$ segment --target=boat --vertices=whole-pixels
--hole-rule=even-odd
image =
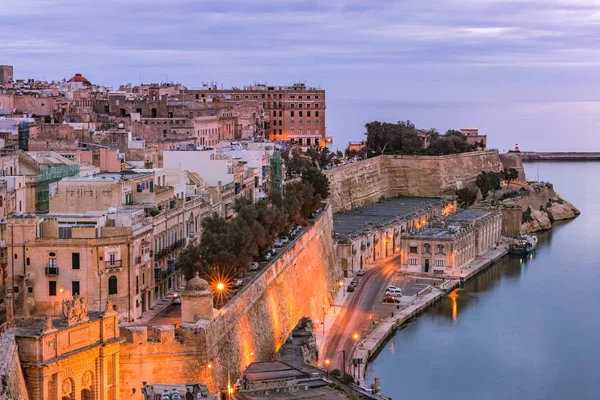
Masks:
[[[525,235],[519,235],[515,237],[514,242],[510,245],[509,250],[511,254],[520,255],[527,254],[535,250],[536,246],[537,246],[538,240],[537,236],[533,234],[527,234]]]

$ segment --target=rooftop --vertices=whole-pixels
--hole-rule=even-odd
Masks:
[[[444,219],[447,221],[472,221],[485,215],[490,211],[482,210],[464,210],[449,216]]]
[[[451,239],[455,238],[458,232],[451,229],[447,227],[427,227],[409,234],[409,238],[420,239]]]
[[[341,238],[362,234],[373,228],[385,226],[396,220],[407,218],[416,214],[432,206],[446,204],[448,200],[437,198],[401,197],[387,199],[365,206],[350,211],[338,213],[334,215],[334,230],[337,236]]]

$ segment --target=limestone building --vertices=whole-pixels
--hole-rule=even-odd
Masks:
[[[14,73],[13,66],[7,65],[0,65],[0,86],[4,86],[13,81],[14,78],[13,73]]]
[[[404,235],[401,256],[402,268],[412,272],[451,273],[466,267],[474,258],[483,254],[498,244],[501,238],[502,222],[502,213],[497,210],[466,210],[449,216],[434,224]]]

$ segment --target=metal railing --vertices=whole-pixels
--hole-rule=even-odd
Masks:
[[[108,269],[116,268],[120,268],[122,267],[122,263],[121,260],[110,260],[105,262],[105,268]]]
[[[58,276],[59,274],[59,268],[57,267],[45,267],[45,275],[50,276]]]

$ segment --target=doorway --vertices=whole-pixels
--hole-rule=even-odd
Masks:
[[[430,264],[430,260],[428,259],[425,260],[424,272],[429,272]]]

